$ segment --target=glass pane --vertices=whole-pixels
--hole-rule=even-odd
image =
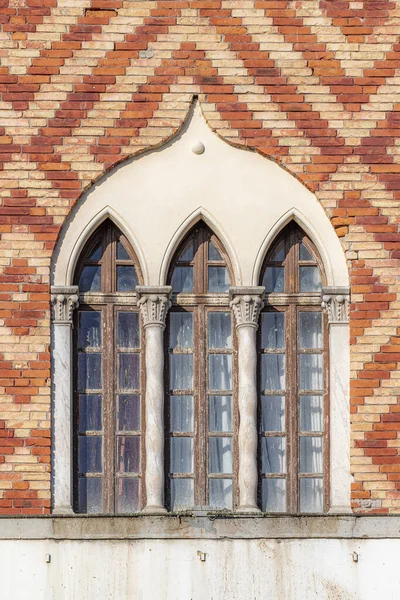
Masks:
[[[208,267],[208,291],[212,293],[218,293],[227,292],[229,288],[230,284],[230,279],[228,271],[226,267],[218,267],[214,266],[212,267]]]
[[[137,478],[131,478],[121,477],[117,479],[116,486],[116,504],[117,506],[116,511],[119,513],[127,513],[138,512],[140,509],[140,480]]]
[[[120,473],[140,473],[140,442],[141,440],[140,436],[118,436],[117,441],[117,463],[116,470]]]
[[[322,348],[322,312],[299,312],[299,326],[300,332],[299,334],[300,344],[301,349]]]
[[[180,255],[178,260],[182,262],[191,262],[194,258],[194,248],[193,239],[191,239],[186,245]]]
[[[263,354],[261,357],[261,384],[263,390],[285,390],[285,355],[281,354]]]
[[[140,344],[139,319],[139,313],[133,312],[118,312],[117,319],[117,346],[124,348],[139,348]]]
[[[285,242],[281,241],[272,252],[268,259],[268,261],[275,262],[282,262],[285,258]]]
[[[322,284],[320,274],[318,267],[314,266],[299,266],[300,276],[300,292],[318,292],[322,290]]]
[[[305,432],[312,431],[323,431],[323,400],[322,396],[300,396],[300,430]]]
[[[305,479],[300,479],[300,511],[307,513],[319,513],[323,512],[323,480],[315,478],[309,478]]]
[[[281,396],[264,396],[261,398],[262,410],[262,431],[276,432],[285,430],[285,397]]]
[[[85,292],[96,292],[101,290],[101,265],[93,265],[83,267],[82,272],[79,279],[79,291],[84,293]]]
[[[299,256],[300,260],[310,260],[308,261],[314,260],[314,259],[311,253],[304,244],[304,243],[301,242],[300,245]]]
[[[323,473],[323,448],[322,437],[300,437],[300,473]]]
[[[210,312],[208,315],[208,348],[216,348],[223,349],[232,347],[231,315],[231,313],[215,312]]]
[[[102,342],[101,321],[101,312],[89,311],[79,311],[79,323],[78,346],[81,350],[87,347],[101,347]]]
[[[323,365],[323,358],[322,354],[302,354],[299,356],[300,360],[300,389],[305,390],[323,390],[324,386],[322,369]]]
[[[170,340],[169,342],[170,348],[193,348],[193,314],[188,312],[171,312],[169,316],[170,320]]]
[[[193,396],[170,396],[170,430],[176,432],[192,432],[194,429],[194,419]]]
[[[138,285],[138,281],[135,268],[134,266],[120,265],[116,266],[117,288],[117,292],[131,292],[135,291],[135,287]]]
[[[134,390],[139,389],[139,383],[140,355],[133,353],[120,353],[119,356],[119,389],[130,389]]]
[[[266,289],[266,292],[273,292],[277,293],[284,292],[285,283],[284,280],[284,267],[272,267],[268,266],[265,270],[262,285],[264,285]]]
[[[102,388],[102,355],[99,353],[87,353],[89,354],[79,353],[78,358],[78,391],[93,390],[97,390]]]
[[[102,428],[102,395],[79,395],[79,432],[92,431],[100,431]]]
[[[221,261],[223,260],[217,248],[211,240],[208,245],[208,260],[213,261]]]
[[[263,348],[285,348],[284,333],[284,323],[285,315],[281,312],[267,312],[262,314],[262,319],[261,342]]]
[[[264,478],[262,481],[262,505],[261,510],[264,512],[286,512],[286,479],[274,479]]]
[[[286,473],[286,438],[282,437],[262,437],[261,442],[262,468],[262,473]]]
[[[95,478],[79,478],[78,497],[79,512],[91,514],[96,513],[101,513],[103,510],[102,485],[102,479],[97,477]]]
[[[138,395],[119,395],[118,402],[118,431],[138,431],[141,429],[140,416],[141,418],[140,396]]]
[[[214,432],[228,432],[232,431],[232,396],[209,396],[209,431]]]
[[[193,267],[189,266],[182,267],[176,266],[172,274],[171,284],[172,286],[172,291],[176,293],[183,293],[181,292],[189,293],[193,292]]]
[[[193,390],[193,355],[189,354],[170,354],[170,390]]]
[[[171,510],[174,511],[192,507],[194,504],[194,483],[193,479],[185,479],[171,479],[170,483],[171,497]]]
[[[174,437],[170,439],[170,472],[175,473],[192,473],[194,469],[193,462],[193,439],[189,437]]]
[[[102,436],[90,436],[86,437],[80,436],[78,444],[79,466],[79,473],[102,473]]]
[[[232,390],[232,355],[222,354],[209,354],[209,390]]]
[[[219,509],[232,509],[232,479],[209,479],[209,504],[210,508]]]
[[[215,474],[232,473],[232,437],[209,437],[209,473]]]
[[[123,244],[119,239],[117,242],[117,249],[116,256],[117,260],[131,260],[131,258],[129,254]]]
[[[101,242],[99,242],[93,249],[89,256],[88,255],[88,260],[93,261],[98,261],[101,259],[102,255],[102,249]]]

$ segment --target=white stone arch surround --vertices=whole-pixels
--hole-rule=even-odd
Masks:
[[[294,177],[275,163],[258,154],[229,145],[210,130],[198,105],[190,111],[189,116],[179,133],[162,147],[133,158],[114,168],[82,195],[65,222],[53,256],[51,278],[54,307],[52,346],[53,354],[54,476],[54,510],[61,513],[71,511],[71,383],[72,379],[70,335],[71,323],[69,316],[75,302],[70,300],[77,292],[72,286],[75,267],[81,251],[89,237],[105,219],[110,218],[128,238],[138,257],[145,285],[164,292],[170,260],[183,237],[196,222],[202,219],[221,240],[230,258],[235,278],[235,289],[254,289],[258,284],[263,259],[273,240],[290,220],[295,220],[313,240],[324,263],[327,279],[325,303],[330,315],[331,481],[331,508],[333,512],[347,512],[350,506],[349,367],[348,285],[349,281],[345,257],[341,244],[324,210],[314,195]]]

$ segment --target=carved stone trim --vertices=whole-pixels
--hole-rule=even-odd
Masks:
[[[263,300],[265,292],[265,288],[263,286],[253,287],[244,287],[232,287],[229,289],[230,305],[234,313],[237,328],[244,326],[250,326],[257,328],[260,313],[264,305]]]
[[[63,287],[53,286],[51,288],[52,321],[57,324],[65,324],[72,325],[73,310],[79,305],[79,299],[78,295],[79,291],[78,286]]]
[[[328,320],[330,324],[344,324],[349,322],[350,295],[350,291],[348,287],[339,288],[335,288],[323,288],[323,293],[321,306],[327,310],[328,316]]]
[[[163,286],[159,287],[151,286],[136,286],[137,299],[137,303],[140,308],[143,320],[144,328],[152,325],[158,326],[164,329],[166,324],[166,317],[171,304],[170,299],[172,291],[171,286]]]

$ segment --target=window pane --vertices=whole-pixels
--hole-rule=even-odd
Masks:
[[[212,261],[221,261],[223,260],[216,246],[210,241],[208,245],[208,259]]]
[[[215,474],[232,473],[232,437],[209,437],[209,473]]]
[[[299,312],[300,346],[303,349],[318,348],[322,348],[322,312]]]
[[[135,291],[135,287],[138,285],[138,281],[135,268],[134,266],[119,265],[116,267],[117,289],[118,292],[131,292]]]
[[[228,432],[232,431],[232,396],[209,396],[209,431],[214,432]]]
[[[79,432],[92,431],[100,431],[102,428],[102,395],[79,395]]]
[[[232,509],[232,479],[209,479],[209,504],[210,508],[219,509]]]
[[[124,348],[139,348],[140,344],[139,321],[139,313],[135,312],[118,312],[117,319],[117,346]]]
[[[92,390],[97,390],[102,388],[102,355],[99,353],[92,353],[88,354],[80,353],[78,356],[78,387],[79,391]]]
[[[232,390],[232,355],[222,354],[209,354],[209,390]]]
[[[323,375],[322,371],[323,363],[323,358],[322,354],[302,354],[299,356],[300,360],[300,389],[305,390],[322,390],[324,386],[323,383]]]
[[[85,266],[82,271],[79,281],[79,291],[84,293],[85,292],[96,292],[101,290],[101,265],[94,265],[92,266]]]
[[[117,479],[116,486],[116,510],[119,514],[137,512],[140,510],[140,480],[137,478],[121,477]]]
[[[178,293],[182,292],[189,293],[193,292],[193,267],[189,266],[181,267],[178,266],[174,268],[172,276],[171,283],[173,292]]]
[[[228,271],[226,267],[208,267],[208,291],[212,293],[218,293],[227,292],[229,288],[230,284],[230,279]]]
[[[102,436],[90,436],[86,437],[80,436],[78,441],[79,457],[79,473],[102,473]]]
[[[193,239],[191,239],[186,245],[180,255],[178,260],[182,262],[191,262],[194,258],[194,248]]]
[[[314,266],[299,266],[300,276],[300,292],[318,292],[322,290],[322,284],[320,275],[318,267]]]
[[[285,397],[281,396],[264,396],[261,398],[262,410],[262,431],[269,432],[285,431]]]
[[[323,464],[322,437],[300,437],[300,473],[323,473]]]
[[[170,390],[193,390],[193,355],[189,354],[170,354]]]
[[[300,430],[305,432],[312,431],[323,431],[323,400],[322,396],[300,396]]]
[[[285,390],[285,355],[281,354],[263,354],[261,357],[261,384],[263,390]]]
[[[262,437],[261,443],[262,473],[286,473],[286,439],[283,437]]]
[[[215,312],[208,312],[208,344],[209,348],[216,348],[223,349],[232,347],[231,313]]]
[[[87,347],[100,348],[102,344],[101,317],[101,312],[89,311],[79,311],[79,323],[78,346],[81,350]]]
[[[279,293],[284,292],[285,285],[284,276],[284,267],[266,267],[263,279],[262,285],[266,287],[266,292],[272,292]]]
[[[140,473],[140,436],[118,436],[117,451],[117,463],[116,470],[120,473]]]
[[[300,479],[300,511],[307,513],[319,513],[323,512],[323,480],[316,478],[309,478],[305,479]]]
[[[272,262],[282,262],[285,258],[285,242],[281,241],[273,251],[268,260]]]
[[[119,389],[139,389],[139,378],[140,358],[140,354],[128,353],[119,353]]]
[[[102,485],[102,479],[97,477],[95,478],[79,478],[78,497],[79,512],[91,514],[97,513],[101,513],[103,510]]]
[[[192,507],[194,504],[194,483],[193,479],[185,479],[171,479],[170,483],[171,495],[171,510],[174,511]]]
[[[286,479],[276,479],[264,478],[262,481],[262,505],[261,510],[264,512],[286,512]]]
[[[263,348],[285,348],[284,324],[285,314],[282,312],[267,312],[262,314],[262,319],[261,342]]]
[[[193,396],[183,396],[170,396],[170,430],[176,432],[192,432],[194,429],[194,419]]]
[[[193,348],[193,314],[188,312],[170,312],[170,337],[169,344],[170,348]]]
[[[122,242],[119,239],[117,242],[117,249],[116,256],[117,260],[131,260],[131,258],[128,253]]]
[[[102,245],[100,241],[93,249],[89,256],[88,255],[88,260],[93,261],[98,261],[101,259],[102,253]]]
[[[119,395],[118,402],[118,431],[138,431],[141,429],[140,418],[141,414],[140,403],[140,395]]]
[[[299,256],[300,260],[310,260],[308,261],[314,260],[314,259],[311,253],[304,244],[305,243],[300,243],[300,245]]]
[[[192,473],[194,469],[193,464],[193,439],[189,437],[174,437],[170,439],[170,472],[175,473]]]

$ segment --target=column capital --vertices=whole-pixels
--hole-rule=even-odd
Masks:
[[[56,324],[65,324],[72,325],[73,310],[79,305],[79,296],[78,298],[79,291],[78,286],[51,286],[51,304],[53,309],[52,312],[52,321]]]
[[[144,327],[153,325],[165,328],[166,320],[166,316],[171,305],[170,299],[172,291],[172,286],[136,286],[137,299],[137,303],[140,308],[143,320]]]
[[[329,324],[345,324],[349,323],[350,293],[350,289],[347,287],[324,287],[322,291],[322,299],[321,306],[327,310]]]
[[[263,300],[265,292],[265,287],[261,286],[253,287],[242,286],[238,287],[233,287],[229,288],[230,305],[234,313],[236,322],[236,327],[249,326],[256,328],[258,327],[258,321],[260,313],[264,305]]]

